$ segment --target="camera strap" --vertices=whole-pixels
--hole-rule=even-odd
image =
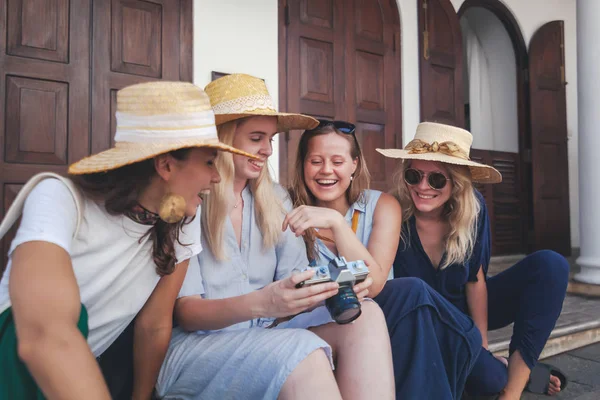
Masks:
[[[355,209],[353,213],[352,219],[352,223],[351,227],[354,233],[358,232],[357,231],[359,220],[360,214],[359,210]],[[324,241],[332,243],[336,243],[333,239],[320,235],[317,231],[316,236],[316,237]]]

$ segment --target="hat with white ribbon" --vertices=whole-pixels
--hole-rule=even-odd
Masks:
[[[314,118],[306,115],[291,113],[281,113],[276,110],[271,97],[263,80],[246,74],[230,74],[222,77],[208,84],[204,89],[210,98],[211,104],[215,113],[216,124],[220,125],[226,122],[253,116],[275,116],[278,120],[278,132],[286,132],[292,130],[301,130],[312,129],[318,125],[318,121]]]
[[[256,158],[257,157],[222,143],[218,140],[214,114],[207,94],[200,88],[190,83],[182,82],[155,81],[128,86],[117,92],[117,99],[115,147],[80,160],[69,167],[69,173],[77,175],[107,171],[148,159],[164,153],[184,148],[201,147],[208,147]]]

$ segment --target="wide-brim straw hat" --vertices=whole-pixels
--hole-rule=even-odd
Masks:
[[[435,161],[450,164],[468,166],[471,172],[473,182],[485,184],[490,183],[500,183],[502,179],[501,173],[493,167],[470,160],[469,155],[473,139],[471,133],[463,129],[453,126],[429,122],[423,122],[418,125],[414,139],[406,145],[404,149],[375,149],[386,157],[408,160],[418,160]]]
[[[301,130],[312,129],[318,125],[318,121],[312,117],[300,114],[277,112],[271,97],[263,80],[246,74],[230,74],[213,81],[206,86],[205,90],[209,97],[215,114],[216,124],[220,125],[230,121],[253,116],[275,116],[278,120],[278,132],[286,132],[292,130]]]
[[[117,92],[115,147],[80,160],[69,167],[69,173],[77,175],[107,171],[138,162],[169,152],[185,148],[207,147],[238,154],[253,158],[257,157],[222,143],[218,139],[214,116],[207,94],[200,88],[190,83],[180,82],[156,81],[129,86]]]

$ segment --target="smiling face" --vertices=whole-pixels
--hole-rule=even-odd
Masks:
[[[345,199],[345,194],[351,183],[351,178],[357,167],[358,160],[351,157],[351,145],[348,140],[335,132],[330,133],[315,136],[310,139],[308,143],[308,150],[303,164],[304,172],[304,181],[306,186],[315,197],[320,204],[329,203],[337,201],[341,198]]]
[[[210,191],[213,184],[220,182],[221,178],[215,166],[215,159],[217,155],[217,150],[210,148],[205,147],[201,148],[191,148],[183,159],[178,159],[172,155],[168,154],[164,155],[168,160],[170,172],[167,183],[168,191],[182,196],[186,202],[186,216],[191,217],[195,215],[198,207],[202,202],[201,194],[206,194]]]
[[[415,169],[421,172],[423,177],[418,184],[412,185],[407,185],[408,190],[415,207],[415,210],[423,214],[434,213],[440,212],[445,203],[449,200],[452,193],[452,189],[453,185],[451,180],[448,180],[445,186],[441,189],[437,190],[430,187],[427,181],[427,176],[433,172],[441,173],[448,178],[450,177],[448,169],[441,163],[432,161],[416,160],[412,160],[409,168]]]
[[[246,152],[252,154],[260,156],[260,160],[252,160],[246,157],[238,155],[233,155],[233,160],[236,178],[244,180],[257,179],[262,171],[267,165],[267,159],[272,155],[272,144],[274,136],[277,134],[277,117],[258,116],[244,119],[238,123],[233,141],[233,146]]]

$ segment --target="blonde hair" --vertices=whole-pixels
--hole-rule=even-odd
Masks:
[[[359,147],[358,143],[353,134],[348,134],[342,133],[337,130],[331,125],[327,125],[322,128],[306,131],[301,136],[296,156],[295,169],[290,190],[290,194],[294,208],[304,205],[315,206],[317,201],[315,197],[308,188],[304,180],[304,164],[308,151],[308,146],[311,139],[317,136],[335,133],[342,137],[350,143],[350,154],[353,160],[357,159],[357,167],[353,175],[353,178],[349,187],[345,193],[346,199],[349,205],[361,200],[365,202],[364,195],[364,191],[370,187],[370,176],[366,162]],[[315,229],[308,229],[303,236],[306,246],[308,259],[312,260],[316,258]]]
[[[225,226],[230,210],[230,201],[235,173],[232,153],[226,152],[219,152],[215,162],[221,177],[221,182],[214,185],[213,189],[203,203],[201,216],[203,233],[206,239],[209,249],[217,260],[223,261],[227,258],[223,247]],[[276,193],[274,184],[267,166],[260,173],[259,178],[249,181],[249,186],[254,198],[254,212],[258,227],[263,237],[263,249],[273,248],[278,242],[281,232],[281,227],[285,212],[280,196]],[[218,134],[220,141],[232,146],[238,125],[241,120],[234,120],[218,126]]]
[[[475,193],[469,168],[464,166],[445,164],[452,182],[452,191],[449,199],[444,205],[443,216],[450,225],[450,232],[444,237],[446,256],[444,262],[440,265],[440,269],[444,269],[454,263],[465,264],[472,254],[477,236],[477,225],[480,209],[480,205]],[[392,193],[400,202],[403,212],[403,224],[408,224],[409,219],[414,215],[414,205],[407,185],[404,180],[404,171],[410,167],[410,160],[403,160],[394,175],[394,189]],[[411,237],[403,237],[407,247]]]

